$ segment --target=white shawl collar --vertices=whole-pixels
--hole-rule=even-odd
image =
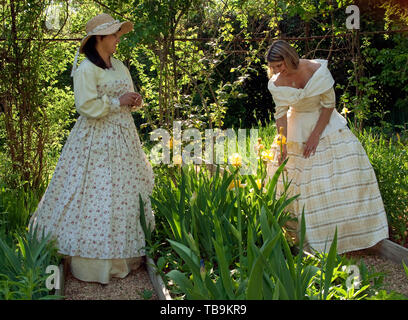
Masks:
[[[292,105],[296,103],[300,100],[306,97],[310,97],[318,95],[326,91],[332,87],[334,83],[334,80],[327,66],[328,62],[327,60],[319,59],[315,59],[311,61],[314,61],[320,63],[320,66],[313,74],[306,84],[304,88],[300,88],[300,89],[287,86],[275,86],[274,82],[280,74],[276,74],[268,81],[268,88],[272,95],[276,106],[288,106]]]

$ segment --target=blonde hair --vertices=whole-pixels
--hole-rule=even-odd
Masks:
[[[268,50],[266,56],[267,63],[272,62],[285,61],[286,65],[290,68],[297,69],[299,64],[299,56],[295,49],[287,42],[283,40],[275,40],[271,45]],[[268,65],[268,77],[271,78],[273,72]]]

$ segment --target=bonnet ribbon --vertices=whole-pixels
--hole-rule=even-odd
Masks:
[[[73,77],[73,75],[77,68],[77,62],[79,54],[80,47],[78,47],[75,55],[73,66],[71,73],[71,75],[69,76]]]

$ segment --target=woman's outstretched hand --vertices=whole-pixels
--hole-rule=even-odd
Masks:
[[[305,158],[309,158],[310,156],[315,154],[317,147],[319,143],[319,135],[312,133],[306,143],[303,154]]]
[[[142,98],[140,94],[135,92],[128,92],[124,94],[119,98],[120,104],[122,106],[128,106],[126,105],[133,106],[140,106],[142,101]]]

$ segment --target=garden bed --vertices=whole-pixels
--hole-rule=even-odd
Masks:
[[[162,278],[156,273],[156,266],[151,258],[147,258],[147,263],[141,266],[138,270],[134,270],[126,277],[122,279],[117,278],[113,278],[111,282],[106,285],[95,283],[83,282],[73,277],[69,270],[63,273],[62,284],[61,289],[56,292],[57,295],[65,295],[65,300],[168,300],[172,300],[170,293],[166,288]],[[355,260],[357,264],[364,263],[371,272],[380,274],[382,288],[388,291],[393,291],[408,296],[408,278],[401,263],[397,263],[394,259],[387,258],[385,254],[379,252],[386,252],[386,250],[360,250],[344,254],[347,258]],[[382,248],[388,248],[387,244],[383,244]],[[60,269],[63,270],[63,265],[60,265]]]
[[[394,291],[402,294],[408,297],[408,278],[401,263],[397,263],[380,255],[376,254],[372,251],[370,252],[366,250],[361,250],[344,254],[349,258],[355,259],[358,265],[362,260],[366,266],[374,272],[383,273],[382,286],[385,290],[390,291]]]

